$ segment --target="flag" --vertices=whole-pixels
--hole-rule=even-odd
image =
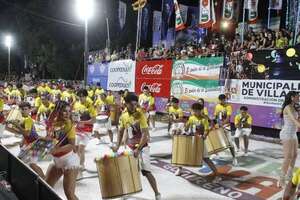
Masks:
[[[181,14],[183,22],[186,24],[187,23],[187,19],[188,11],[189,7],[185,5],[181,4],[179,4]]]
[[[175,14],[176,15],[175,20],[175,27],[176,31],[179,31],[184,29],[185,27],[184,23],[181,16],[179,5],[177,1],[178,0],[174,0]]]
[[[158,11],[153,11],[153,22],[152,33],[153,31],[152,38],[153,38],[152,41],[152,45],[154,46],[158,46],[161,40],[161,33],[162,17],[162,12]]]
[[[281,10],[282,8],[282,0],[270,0],[269,3],[270,1],[269,9],[277,10]]]
[[[213,15],[212,10],[215,10],[213,9],[212,8],[212,1],[210,0],[199,0],[199,26],[203,28],[210,28],[212,26],[213,20]]]
[[[249,17],[248,21],[249,21],[250,24],[255,24],[257,22],[258,14],[258,0],[246,0],[245,3],[245,9],[248,9]]]
[[[126,3],[122,2],[123,1],[119,1],[119,8],[118,12],[119,16],[118,15],[119,19],[119,23],[121,30],[122,30],[125,24],[126,20],[126,7],[127,9]]]
[[[234,0],[224,0],[223,5],[223,19],[226,20],[232,20],[234,15]]]

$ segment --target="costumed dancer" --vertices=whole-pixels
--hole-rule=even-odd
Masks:
[[[117,152],[121,144],[123,137],[124,132],[126,128],[128,132],[128,136],[127,145],[134,151],[134,156],[139,158],[141,166],[141,173],[146,177],[150,184],[155,194],[155,199],[160,200],[161,196],[158,190],[156,180],[151,172],[150,153],[150,148],[148,144],[150,136],[149,135],[147,120],[144,113],[138,107],[138,97],[134,94],[129,94],[125,97],[125,101],[127,110],[124,112],[122,114],[119,121],[119,131],[118,135],[117,144],[115,147],[112,147],[113,151]]]

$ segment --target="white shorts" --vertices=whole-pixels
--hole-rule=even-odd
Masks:
[[[139,157],[139,161],[141,169],[141,170],[145,170],[146,171],[151,172],[151,168],[150,155],[150,147],[148,146],[146,147],[144,147],[141,151]]]
[[[66,154],[61,157],[54,157],[54,161],[56,168],[68,170],[69,169],[74,169],[79,168],[80,164],[80,162],[78,154],[77,154],[72,151]]]
[[[280,132],[280,139],[283,140],[298,140],[297,134],[295,133],[296,134],[291,134],[284,132]]]
[[[235,132],[235,133],[234,137],[237,138],[241,137],[242,136],[248,136],[249,137],[251,133],[252,129],[250,128],[237,128]]]
[[[174,131],[181,130],[183,133],[184,129],[184,123],[180,122],[176,123],[172,123],[171,126],[170,130],[170,134],[173,134]]]
[[[157,111],[149,111],[149,115],[151,116],[155,116],[156,112]]]
[[[110,130],[111,132],[112,128],[112,125],[110,117],[106,123],[95,123],[93,126],[93,132],[97,131],[101,134],[105,134]]]
[[[83,132],[77,132],[76,135],[76,144],[79,145],[87,146],[87,145],[92,137],[91,136],[92,134],[91,133]]]

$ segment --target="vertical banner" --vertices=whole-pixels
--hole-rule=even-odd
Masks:
[[[162,12],[162,19],[161,36],[161,40],[164,45],[168,48],[174,45],[174,43],[175,37],[174,39],[175,31],[175,27],[174,23],[175,19],[172,17],[174,12],[174,4],[173,0],[165,0],[163,1]]]
[[[174,0],[175,14],[175,30],[178,31],[183,30],[185,27],[183,20],[181,16],[181,14],[178,2],[176,1],[178,0]]]
[[[223,18],[224,20],[228,20],[229,21],[233,19],[234,13],[234,0],[224,0],[223,3]]]
[[[180,11],[184,25],[185,24],[187,23],[188,12],[189,6],[183,5],[184,4],[179,4]]]
[[[143,42],[142,45],[145,42],[147,42],[148,36],[149,35],[151,31],[151,27],[149,26],[150,24],[150,17],[152,12],[150,3],[147,3],[143,9],[142,8],[142,13],[141,30],[141,41]]]
[[[124,27],[126,20],[126,11],[127,7],[126,3],[125,3],[121,1],[119,1],[119,5],[118,16],[120,28],[122,30]]]
[[[257,22],[258,14],[258,1],[260,0],[247,0],[245,9],[248,9],[249,17],[248,21],[249,21],[250,24],[255,24]]]
[[[108,70],[108,81],[107,85],[109,90],[116,91],[128,89],[130,92],[134,92],[135,88],[135,64],[136,62],[132,60],[118,60],[120,61],[116,61],[109,63]]]
[[[199,23],[200,27],[204,28],[208,28],[211,27],[212,23],[212,19],[211,6],[211,0],[200,0],[199,3]]]
[[[158,46],[160,44],[161,38],[161,33],[162,17],[162,12],[158,11],[154,11],[153,14],[153,25],[152,29],[153,33],[152,40],[152,46]]]
[[[282,0],[270,0],[269,10],[270,9],[277,10],[281,10],[282,8]]]

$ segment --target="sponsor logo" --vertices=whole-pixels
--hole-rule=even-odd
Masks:
[[[172,84],[172,88],[171,90],[173,95],[176,96],[182,95],[184,93],[183,82],[181,81],[174,81]]]
[[[94,65],[89,65],[89,70],[92,75],[95,71],[95,69]]]
[[[183,76],[185,72],[185,67],[184,62],[180,61],[178,61],[174,64],[173,69],[173,75],[177,78],[179,78]]]
[[[147,84],[145,83],[146,82],[142,83],[140,90],[142,91],[145,86],[148,86],[150,91],[150,92],[155,93],[160,93],[162,84],[161,83],[157,83]]]
[[[110,72],[115,73],[121,72],[124,73],[129,73],[131,72],[133,67],[133,63],[131,62],[117,62],[119,61],[116,62],[111,64],[110,67]]]
[[[161,75],[162,73],[163,65],[157,64],[153,66],[151,66],[145,65],[142,69],[142,75]]]
[[[122,77],[120,77],[117,82],[110,82],[109,85],[110,88],[120,88],[129,89],[131,86],[131,81],[127,81]]]

